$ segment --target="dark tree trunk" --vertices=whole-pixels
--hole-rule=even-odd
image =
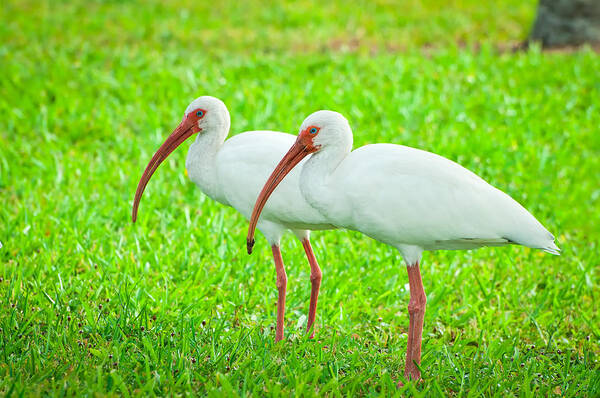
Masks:
[[[541,42],[543,47],[552,47],[578,45],[585,43],[600,43],[600,0],[540,0],[536,19],[527,42]]]

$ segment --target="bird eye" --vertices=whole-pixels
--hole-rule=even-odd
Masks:
[[[196,116],[200,118],[203,117],[204,113],[202,110],[198,110],[196,113]]]
[[[311,133],[309,134],[316,134],[317,132],[317,128],[313,127],[312,127],[309,132]]]

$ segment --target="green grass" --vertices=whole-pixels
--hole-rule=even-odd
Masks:
[[[142,6],[139,2],[92,1],[84,2],[11,2],[0,9],[0,242],[0,395],[184,394],[367,395],[399,393],[421,395],[534,395],[597,396],[600,392],[599,238],[600,164],[600,56],[588,50],[567,54],[528,53],[498,54],[495,45],[523,39],[534,15],[534,4],[509,1],[494,9],[491,2],[416,2],[400,7],[382,1],[349,7],[340,2],[323,8],[303,2],[266,8],[255,1],[244,6],[195,2],[192,10],[175,1]],[[300,245],[289,235],[282,244],[288,277],[286,342],[274,345],[275,274],[266,242],[259,235],[254,256],[245,255],[246,222],[237,212],[206,199],[184,175],[185,148],[180,149],[156,172],[142,202],[138,222],[133,226],[129,219],[134,188],[150,156],[177,123],[189,101],[206,93],[223,99],[231,111],[233,132],[262,128],[295,132],[305,116],[321,107],[337,110],[348,116],[355,133],[355,147],[372,142],[392,142],[430,150],[457,161],[515,197],[556,234],[564,255],[556,257],[521,247],[460,252],[425,253],[422,271],[428,299],[423,346],[423,383],[395,389],[402,375],[407,326],[407,275],[395,250],[355,233],[341,231],[313,233],[314,246],[324,274],[318,311],[316,340],[308,341],[302,332],[309,301],[309,270]],[[479,52],[461,49],[460,42],[484,44]]]

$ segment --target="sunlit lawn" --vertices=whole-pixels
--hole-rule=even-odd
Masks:
[[[299,2],[271,7],[258,2],[236,3],[132,2],[14,2],[2,6],[0,29],[0,242],[0,393],[8,395],[200,394],[363,395],[410,393],[429,395],[535,395],[598,396],[600,389],[598,290],[599,286],[600,114],[600,56],[586,49],[573,53],[501,53],[496,50],[525,37],[535,11],[535,2],[422,2],[400,6],[385,2],[314,4]],[[245,254],[246,221],[233,210],[210,201],[184,176],[185,145],[160,168],[149,185],[135,226],[129,218],[135,185],[151,155],[180,120],[185,107],[196,95],[218,96],[230,107],[233,134],[249,129],[272,129],[295,133],[305,116],[318,109],[334,109],[346,115],[354,130],[355,146],[386,141],[429,150],[460,162],[521,202],[556,235],[563,254],[559,258],[521,247],[425,254],[422,271],[428,299],[423,346],[423,382],[396,389],[403,376],[408,296],[406,271],[396,251],[358,234],[342,231],[313,233],[313,242],[324,273],[314,341],[303,336],[310,290],[309,269],[300,246],[291,235],[282,242],[288,277],[286,342],[274,346],[276,288],[274,268],[266,241],[259,235],[254,256]]]

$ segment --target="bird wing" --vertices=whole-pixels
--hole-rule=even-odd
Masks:
[[[343,192],[345,205],[353,208],[341,214],[343,227],[360,230],[370,236],[390,244],[414,244],[426,249],[465,248],[513,243],[550,250],[556,247],[553,242],[554,238],[530,213],[508,195],[495,188],[473,173],[458,164],[436,154],[408,147],[388,144],[376,144],[362,147],[350,153],[331,176],[337,191]]]

